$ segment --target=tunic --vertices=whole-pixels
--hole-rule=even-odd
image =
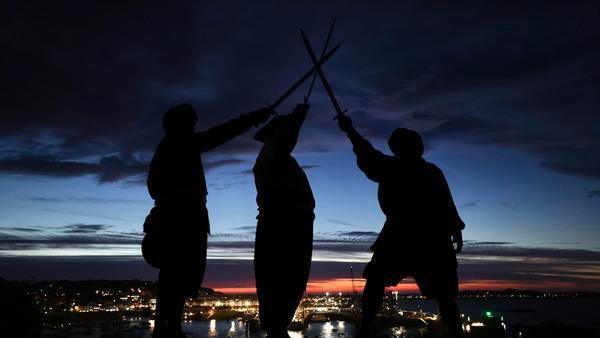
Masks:
[[[195,295],[199,289],[205,271],[207,244],[207,236],[210,232],[208,213],[206,206],[207,189],[202,162],[201,154],[215,148],[249,129],[252,124],[246,115],[202,132],[185,135],[166,135],[161,141],[156,150],[150,166],[147,180],[148,192],[155,202],[155,206],[151,214],[156,220],[156,228],[144,230],[148,234],[159,239],[158,249],[160,258],[161,280],[178,288],[191,297]]]
[[[257,192],[257,202],[259,211],[255,247],[255,270],[256,284],[259,302],[259,313],[261,325],[266,330],[284,330],[289,324],[305,290],[309,276],[312,253],[313,227],[315,201],[307,178],[302,168],[290,154],[296,142],[305,114],[297,111],[285,117],[274,139],[263,146],[253,170]]]
[[[355,137],[352,141],[354,145],[353,149],[357,156],[357,164],[369,179],[378,183],[378,198],[381,209],[386,216],[386,221],[377,239],[370,249],[374,252],[373,258],[364,271],[367,276],[374,271],[382,275],[387,285],[394,285],[407,276],[414,277],[425,296],[435,296],[441,293],[455,293],[458,285],[456,274],[457,261],[450,235],[463,229],[465,225],[459,216],[443,173],[437,166],[422,159],[406,160],[384,154],[377,150],[367,141],[361,137]]]

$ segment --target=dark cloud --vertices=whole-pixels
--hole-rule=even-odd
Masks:
[[[40,232],[44,230],[38,228],[24,227],[1,227],[2,230],[9,231],[14,232],[12,231],[21,232],[27,232],[31,233]]]
[[[0,171],[6,173],[12,174],[39,175],[54,177],[69,177],[87,175],[97,172],[98,168],[98,164],[92,163],[86,163],[71,161],[58,161],[47,158],[37,157],[22,157],[20,158],[10,158],[0,160]]]
[[[375,240],[379,233],[372,231],[337,231],[333,232],[325,232],[315,233],[315,237],[313,241],[315,243],[315,247],[318,247],[324,250],[357,251],[365,251]]]
[[[145,184],[145,176],[148,169],[149,163],[142,163],[135,159],[126,160],[118,156],[107,156],[102,158],[97,162],[84,162],[56,160],[48,158],[38,157],[31,157],[0,159],[0,173],[4,173],[12,175],[27,175],[60,178],[77,177],[89,175],[95,176],[99,183],[112,183],[127,179],[131,182],[137,184]],[[228,165],[243,163],[247,161],[235,158],[226,158],[223,159],[204,161],[204,167],[207,172],[213,169]]]
[[[506,4],[502,2],[439,7],[417,2],[375,4],[338,2],[289,3],[269,2],[254,4],[251,10],[231,11],[232,4],[208,2],[181,2],[148,5],[137,1],[112,3],[98,1],[73,4],[8,2],[0,7],[0,42],[2,46],[0,108],[3,118],[0,128],[0,173],[62,178],[93,174],[101,183],[121,181],[140,183],[151,153],[162,135],[161,115],[168,107],[181,102],[192,102],[199,112],[201,129],[258,107],[277,96],[310,65],[296,32],[302,25],[317,45],[333,15],[339,18],[334,39],[343,41],[342,50],[325,66],[338,98],[369,136],[385,138],[395,126],[403,125],[420,130],[429,141],[450,140],[514,148],[532,155],[546,168],[563,174],[600,178],[600,142],[597,137],[599,97],[596,90],[600,75],[596,60],[600,58],[598,8],[595,2]],[[336,146],[329,137],[341,140],[331,119],[332,109],[325,95],[317,89],[300,151],[327,151]],[[257,150],[257,146],[247,134],[210,155],[231,157]],[[294,100],[300,100],[301,92],[279,109],[285,112]]]
[[[536,248],[519,247],[517,246],[501,244],[497,245],[466,246],[460,256],[465,258],[479,256],[495,256],[507,258],[521,258],[525,261],[530,261],[535,262],[535,259],[554,259],[585,262],[595,262],[600,263],[600,251],[577,249],[545,248],[544,247]]]
[[[477,206],[479,202],[477,201],[471,201],[458,205],[459,210],[460,209],[469,208],[473,208]]]
[[[463,278],[484,280],[493,278],[500,279],[501,274],[505,274],[504,279],[519,281],[528,280],[532,284],[543,284],[547,283],[570,284],[576,288],[581,288],[596,283],[599,275],[597,271],[600,264],[600,251],[587,250],[546,248],[528,248],[509,246],[483,246],[479,247],[467,247],[459,257]]]
[[[459,255],[459,275],[464,290],[474,286],[504,289],[510,287],[544,290],[551,289],[588,290],[598,291],[598,267],[600,263],[600,253],[596,251],[576,250],[564,250],[549,248],[540,248],[534,249],[514,247],[498,247],[496,248],[465,248],[465,253]],[[74,280],[90,278],[129,279],[156,280],[156,271],[145,263],[141,257],[73,257],[15,258],[0,257],[0,270],[5,271],[4,278],[11,279],[27,279],[34,276],[40,279],[70,279]],[[254,284],[253,265],[252,260],[208,259],[205,285],[220,288],[239,287],[252,288]],[[358,279],[365,263],[360,262],[312,261],[310,282],[350,278],[350,265]]]
[[[464,244],[466,245],[473,246],[497,246],[512,245],[516,244],[514,242],[500,241],[484,241],[468,240],[464,240]]]
[[[4,251],[27,250],[38,250],[42,251],[48,248],[60,248],[64,249],[83,248],[88,248],[95,245],[107,246],[114,245],[121,245],[140,244],[143,233],[138,232],[116,231],[110,230],[114,226],[102,224],[70,224],[70,225],[51,227],[0,227],[5,232],[0,233],[0,252]]]
[[[342,225],[347,226],[360,227],[363,225],[360,225],[348,222],[341,220],[328,218],[327,221],[334,224]]]
[[[373,63],[361,69],[363,74],[347,73],[357,92],[372,94],[372,100],[364,102],[366,117],[376,128],[369,128],[385,139],[392,129],[381,124],[383,119],[414,128],[422,132],[427,141],[452,140],[478,144],[487,144],[517,149],[535,156],[544,167],[565,174],[599,178],[600,147],[595,127],[598,123],[599,96],[594,94],[600,75],[593,61],[600,56],[600,46],[591,42],[598,38],[600,23],[585,13],[586,6],[598,8],[590,4],[579,7],[569,15],[560,5],[534,6],[537,14],[535,20],[509,6],[491,6],[475,15],[475,8],[456,12],[446,10],[438,16],[431,13],[424,14],[433,20],[431,25],[419,25],[419,35],[399,29],[390,32],[386,39],[379,40],[388,49],[368,61]],[[402,47],[402,57],[397,59],[394,48]],[[498,29],[503,23],[510,22],[510,29]],[[530,31],[531,25],[545,29],[535,32]],[[461,22],[455,20],[462,17],[469,20]],[[386,75],[376,69],[385,69]],[[394,44],[387,40],[402,41]],[[560,29],[555,25],[561,21]]]
[[[85,162],[53,159],[49,157],[32,157],[10,158],[0,159],[0,173],[4,173],[14,175],[27,175],[51,177],[65,178],[92,175],[96,176],[99,183],[109,183],[118,181],[132,176],[143,175],[147,172],[147,164],[141,163],[135,160],[126,160],[117,156],[107,156],[102,158],[97,162]]]
[[[33,196],[21,198],[21,200],[34,202],[49,203],[88,203],[101,204],[124,203],[142,203],[144,202],[131,199],[111,198],[107,198],[89,197],[91,196],[83,197],[63,197],[59,198],[55,197],[48,197]]]
[[[337,233],[341,236],[354,237],[374,237],[378,236],[379,233],[378,232],[370,231],[349,231],[347,232],[341,232]]]
[[[91,234],[99,232],[107,229],[112,226],[101,224],[71,224],[73,225],[68,225],[63,228],[62,232],[69,234]]]
[[[249,80],[259,78],[268,83],[269,73],[250,77],[242,68],[264,72],[253,66],[278,55],[277,51],[259,48],[268,41],[254,40],[230,30],[232,26],[221,23],[200,4],[147,6],[140,3],[109,5],[98,2],[84,6],[26,6],[10,3],[2,12],[11,14],[3,17],[2,44],[10,50],[2,60],[3,86],[0,109],[7,114],[0,129],[8,145],[0,154],[0,170],[6,173],[60,177],[96,175],[100,183],[113,182],[144,173],[149,155],[161,137],[160,116],[169,106],[185,101],[195,104],[200,114],[200,130],[264,104],[265,96],[250,90]],[[236,154],[257,148],[246,136],[220,149],[219,154]],[[247,64],[240,63],[239,54],[235,49],[242,51],[253,49],[254,53],[246,54]],[[213,167],[238,163],[234,160],[217,160]],[[30,149],[34,153],[27,157],[21,149]],[[256,21],[246,17],[246,23],[255,26]],[[91,157],[102,158],[96,161],[83,160]],[[94,48],[89,48],[89,41],[94,41]],[[241,82],[237,77],[248,78]]]
[[[233,230],[244,231],[252,231],[256,230],[256,225],[248,225],[244,226],[240,226],[233,228]]]
[[[247,181],[232,181],[234,182],[218,183],[212,182],[208,184],[208,188],[209,187],[216,190],[226,190],[231,188],[235,186],[247,184],[249,182]]]
[[[137,232],[131,232],[113,231],[111,225],[99,224],[72,224],[63,226],[37,228],[33,227],[27,228],[36,230],[32,236],[21,234],[18,227],[2,227],[3,233],[0,233],[0,250],[44,249],[44,247],[61,248],[83,247],[91,245],[116,245],[139,244],[144,234]],[[351,232],[319,233],[315,234],[315,249],[321,250],[343,252],[365,252],[377,236],[377,232],[361,231],[349,231]],[[235,232],[225,232],[212,234],[209,239],[209,248],[231,250],[252,250],[254,246],[254,234],[255,226],[241,226],[233,229]]]
[[[235,174],[242,175],[252,175],[253,173],[253,169],[248,169],[241,171]]]
[[[439,124],[432,129],[426,132],[424,136],[428,138],[436,138],[449,139],[459,137],[457,138],[468,140],[472,142],[490,142],[494,137],[495,134],[498,139],[503,130],[500,125],[496,125],[478,118],[470,116],[458,116],[456,117],[442,120],[438,120]],[[432,120],[432,117],[427,118]]]
[[[245,163],[248,161],[236,158],[224,158],[226,159],[222,159],[210,161],[205,161],[204,165],[204,169],[208,171],[216,168],[233,164],[238,164]]]
[[[122,234],[100,234],[92,232],[83,232],[79,233],[75,232],[71,234],[67,233],[63,235],[49,236],[23,237],[7,235],[0,235],[0,251],[8,252],[13,252],[21,250],[38,250],[41,256],[44,250],[52,248],[65,249],[88,248],[99,245],[108,249],[115,245],[140,245],[142,237]]]
[[[76,209],[71,208],[67,205],[63,206],[61,205],[57,205],[57,208],[53,208],[44,206],[36,206],[24,206],[25,209],[31,210],[48,212],[56,214],[81,216],[88,217],[99,218],[114,221],[138,222],[140,220],[134,220],[130,218],[125,218],[117,217],[109,215],[105,212],[80,211]]]
[[[352,256],[358,253],[363,253],[368,252],[368,248],[373,242],[375,238],[363,237],[365,236],[340,238],[326,237],[317,234],[313,242],[313,249],[322,251],[333,252],[348,254]],[[218,237],[211,236],[209,240],[209,249],[216,250],[224,250],[225,253],[231,253],[238,254],[238,252],[251,252],[254,248],[254,233],[235,234],[231,233],[221,233]]]
[[[44,229],[39,227],[20,226],[16,226],[0,225],[0,237],[5,239],[10,238],[19,238],[23,236],[36,235],[35,233],[40,233],[44,232]]]
[[[589,198],[600,198],[600,190],[591,190],[586,192],[586,197]]]
[[[598,269],[600,265],[600,251],[546,247],[529,248],[517,246],[513,243],[500,241],[466,241],[463,251],[459,256],[461,281],[465,283],[498,282],[501,287],[508,285],[525,285],[529,286],[577,289],[597,289]],[[97,224],[72,224],[64,226],[42,228],[32,227],[2,227],[0,234],[0,257],[23,250],[46,252],[51,249],[77,249],[104,248],[111,250],[125,247],[138,249],[143,235],[136,231],[113,231],[111,225]],[[353,265],[356,271],[360,271],[371,254],[368,249],[378,233],[371,231],[340,231],[329,233],[315,233],[314,258],[311,281],[348,277],[349,265]],[[253,230],[254,226],[237,226],[232,233],[222,233],[211,236],[209,247],[209,263],[212,273],[207,282],[220,287],[231,285],[252,285],[251,259],[254,243],[248,231]],[[70,270],[60,266],[61,278],[79,278],[77,273],[98,278],[107,274],[112,278],[121,278],[119,273],[132,274],[115,266],[114,270],[90,269],[103,260],[96,258],[75,257],[62,259],[63,264],[73,264]],[[43,262],[38,259],[30,268],[9,263],[5,258],[0,258],[0,266],[13,266],[7,270],[15,278],[43,277],[53,269],[32,269]],[[85,269],[73,270],[74,261],[93,260]],[[138,273],[130,276],[141,278],[148,275],[142,271],[134,270]],[[116,264],[128,264],[112,258],[104,258],[105,262],[112,261]],[[43,261],[59,260],[62,258],[44,258]],[[218,258],[229,258],[225,262]],[[249,278],[244,277],[246,273],[250,273]],[[129,258],[134,261],[140,258]]]
[[[600,155],[595,151],[599,150],[594,146],[581,147],[576,145],[570,146],[561,146],[560,149],[539,149],[542,153],[547,154],[547,158],[542,163],[543,166],[557,172],[565,174],[583,177],[588,177],[597,179],[600,178]]]
[[[218,239],[223,238],[228,239],[241,237],[240,236],[239,234],[225,233],[214,233],[210,235],[212,236],[210,237]]]
[[[235,172],[234,175],[253,175],[253,169],[251,168],[249,169],[244,170],[237,172]],[[301,168],[305,170],[311,170],[309,169],[319,168],[320,166],[316,164],[309,164],[307,165],[301,165]]]
[[[37,197],[24,197],[26,198],[22,198],[22,200],[29,201],[37,202],[52,203],[60,203],[68,200],[67,199],[61,198]]]

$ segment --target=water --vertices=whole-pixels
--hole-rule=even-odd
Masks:
[[[554,321],[566,324],[585,327],[597,327],[600,323],[600,299],[495,299],[487,300],[470,299],[457,301],[462,314],[474,318],[478,318],[482,316],[484,312],[489,311],[496,315],[503,317],[505,322],[509,325],[523,324],[524,325],[533,325],[549,321]],[[409,310],[422,310],[426,312],[430,312],[437,313],[437,307],[434,301],[420,300],[400,300],[399,304],[402,309]]]
[[[58,337],[81,338],[119,337],[126,338],[132,337],[143,338],[151,338],[152,330],[148,325],[148,321],[130,321],[132,322],[108,323],[98,323],[90,327],[79,327],[68,330],[63,329],[57,330],[44,330],[43,337],[49,338]],[[246,338],[245,325],[242,321],[234,320],[213,320],[209,321],[190,321],[182,323],[183,329],[190,337],[229,338]],[[323,323],[312,323],[302,332],[289,331],[291,338],[317,337],[322,338],[329,338],[354,337],[354,327],[349,323],[341,321],[332,321]],[[251,335],[252,338],[263,338],[266,336],[263,332]]]
[[[585,327],[598,327],[600,323],[600,300],[596,299],[493,299],[491,300],[462,300],[458,302],[461,312],[475,320],[482,317],[485,311],[491,311],[494,315],[502,316],[509,326],[518,324],[533,325],[548,321],[554,321],[566,324]],[[69,329],[45,330],[43,336],[47,338],[61,337],[78,338],[130,337],[143,338],[150,338],[152,330],[147,321],[122,322],[97,322],[87,327],[77,327]],[[245,326],[242,321],[232,320],[213,320],[211,321],[189,321],[182,324],[185,332],[189,333],[190,337],[231,338],[245,338]],[[323,323],[313,323],[302,332],[289,331],[292,338],[342,338],[354,336],[354,327],[350,322],[332,321]],[[434,302],[423,300],[400,300],[400,307],[405,310],[422,310],[426,312],[437,313],[437,307]],[[254,334],[252,338],[264,338],[264,334]]]
[[[245,337],[245,326],[243,322],[238,321],[213,320],[209,322],[190,322],[182,324],[184,331],[199,337],[208,337],[215,338],[219,337],[238,338]],[[354,331],[353,326],[349,323],[341,321],[332,321],[323,323],[312,323],[302,332],[289,331],[291,338],[303,338],[304,336],[311,337],[327,338],[350,337],[354,335]],[[264,333],[252,335],[252,337],[265,337]]]

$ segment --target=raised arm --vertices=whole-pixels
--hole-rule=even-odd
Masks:
[[[353,126],[352,121],[347,115],[340,115],[335,118],[338,120],[338,124],[341,130],[344,131],[350,140],[353,146],[353,150],[357,157],[357,165],[367,176],[370,179],[377,182],[381,179],[383,169],[386,156],[381,152],[373,147],[371,143],[360,135]]]
[[[247,131],[250,127],[255,126],[266,121],[273,112],[272,108],[261,108],[261,109],[245,114],[243,114],[239,117],[201,132],[195,133],[195,141],[200,152],[204,152],[209,151],[226,142]]]

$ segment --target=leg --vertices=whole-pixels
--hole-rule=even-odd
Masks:
[[[167,330],[169,338],[176,337],[184,337],[181,322],[185,306],[185,301],[187,297],[195,297],[202,282],[206,266],[206,253],[207,247],[206,243],[207,237],[205,232],[199,242],[185,243],[188,250],[186,254],[193,257],[190,260],[182,261],[180,266],[178,266],[173,274],[173,279],[169,293],[170,306],[167,318]]]
[[[289,224],[290,234],[293,234],[297,245],[289,245],[287,249],[287,267],[282,267],[281,275],[286,277],[287,282],[282,286],[280,292],[277,292],[277,313],[279,316],[277,320],[280,336],[288,338],[287,328],[294,319],[294,315],[298,307],[302,300],[308,282],[310,271],[312,252],[312,231],[305,231],[313,227],[312,221],[313,217],[311,213],[309,221],[303,220],[303,215],[297,215],[295,223],[290,220]]]
[[[183,309],[185,304],[185,297],[181,293],[177,292],[173,292],[170,299],[171,303],[170,313],[168,314],[167,321],[167,332],[169,332],[170,336],[174,336],[181,335],[182,331],[181,322],[181,318],[183,313]]]
[[[173,270],[166,269],[162,269],[159,273],[159,278],[157,294],[157,305],[155,325],[153,337],[176,337],[181,335],[181,317],[185,300],[183,293],[179,289],[174,281],[177,275]]]
[[[292,290],[285,288],[281,288],[276,293],[277,297],[271,299],[272,313],[271,311],[270,321],[271,325],[268,334],[268,338],[290,338],[287,329],[291,322],[304,293],[304,288],[300,289]]]
[[[156,308],[154,318],[154,330],[152,333],[152,337],[156,338],[160,337],[161,332],[164,330],[166,324],[166,320],[164,316],[165,301],[164,294],[162,286],[161,277],[162,274],[159,271],[158,276],[158,284],[156,288]]]
[[[261,328],[267,332],[267,338],[280,338],[287,337],[287,325],[282,325],[282,312],[285,308],[286,302],[281,298],[285,296],[285,291],[280,283],[288,283],[289,276],[282,274],[281,268],[276,268],[282,263],[276,259],[276,253],[282,252],[282,248],[277,245],[278,241],[275,235],[265,229],[271,229],[271,224],[277,222],[272,219],[259,215],[258,220],[255,244],[254,261],[254,265],[257,294],[259,305],[259,318]]]
[[[357,337],[370,337],[371,330],[377,313],[382,303],[385,289],[383,278],[381,276],[373,274],[373,276],[368,276],[363,295],[362,318],[360,327],[358,332]]]
[[[289,338],[289,335],[286,328],[282,329],[280,328],[276,330],[268,330],[267,333],[267,338]]]
[[[157,338],[162,336],[166,327],[167,318],[166,314],[168,313],[169,303],[168,305],[169,299],[167,295],[165,288],[166,285],[165,280],[165,276],[161,269],[159,275],[157,289],[157,297],[155,315],[155,326],[153,332],[153,337]]]
[[[448,330],[448,331],[453,338],[460,338],[464,337],[460,315],[460,313],[454,297],[437,297],[436,300],[438,304],[440,314],[442,318],[444,325]]]
[[[290,306],[288,301],[289,299],[286,294],[286,290],[272,283],[268,283],[262,291],[262,303],[260,317],[261,325],[267,333],[267,338],[288,338],[287,329],[289,322],[286,323],[287,313],[286,309]]]

